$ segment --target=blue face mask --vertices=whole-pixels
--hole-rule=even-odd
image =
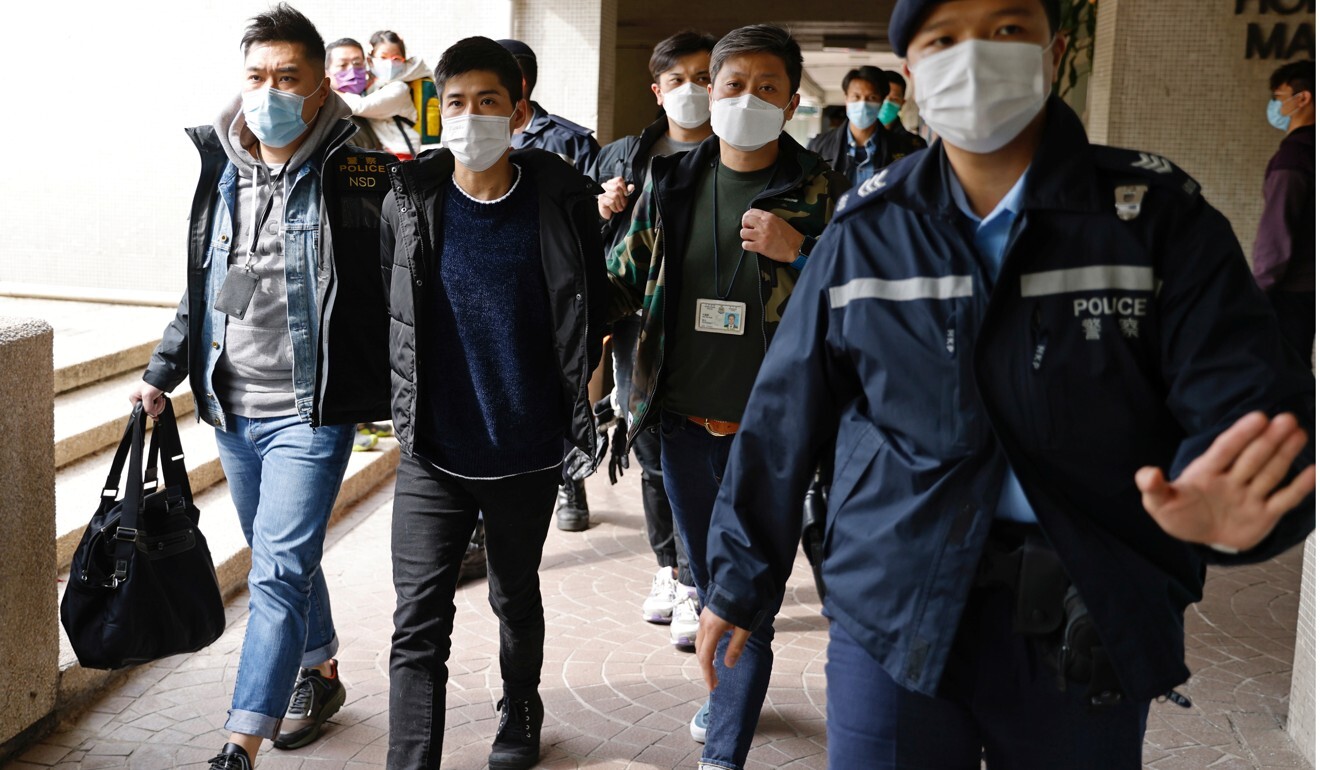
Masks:
[[[1286,116],[1282,115],[1282,101],[1278,99],[1271,99],[1267,109],[1267,118],[1270,124],[1278,130],[1285,131],[1289,129],[1291,121],[1291,116]]]
[[[860,101],[846,103],[846,113],[849,120],[860,129],[864,130],[868,129],[876,122],[881,110],[881,106],[872,102]]]
[[[302,115],[303,106],[306,100],[318,94],[325,81],[311,95],[305,96],[269,87],[242,92],[242,108],[248,127],[262,144],[275,148],[287,146],[300,136],[307,127]]]
[[[886,99],[882,105],[879,114],[879,119],[882,124],[887,125],[892,124],[897,118],[902,107],[895,102]]]

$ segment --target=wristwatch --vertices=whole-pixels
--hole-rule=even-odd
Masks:
[[[799,248],[796,259],[790,265],[799,272],[805,268],[808,257],[815,245],[816,239],[808,235],[804,235],[804,238]]]

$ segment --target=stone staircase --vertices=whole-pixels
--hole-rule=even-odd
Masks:
[[[67,301],[24,299],[0,296],[0,315],[43,318],[54,327],[55,396],[54,413],[56,480],[56,555],[62,596],[71,557],[95,508],[116,446],[131,412],[128,398],[174,310],[169,308]],[[226,601],[244,588],[251,556],[241,533],[218,456],[212,427],[196,422],[192,395],[186,382],[171,393],[195,501],[201,513],[200,527],[206,535]],[[396,441],[382,440],[375,451],[353,454],[332,516],[331,527],[370,491],[392,477],[400,453]],[[114,679],[116,673],[85,669],[79,666],[61,627],[59,701],[61,709],[82,694],[101,689]]]

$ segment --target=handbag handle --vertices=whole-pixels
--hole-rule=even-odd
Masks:
[[[106,485],[107,489],[113,485],[117,489],[123,467],[123,454],[127,451],[129,476],[120,510],[120,519],[114,535],[114,569],[111,576],[110,588],[116,588],[128,578],[128,569],[138,536],[139,515],[144,504],[143,491],[143,449],[146,415],[141,402],[137,402],[129,419],[129,426],[117,452]]]
[[[176,487],[180,489],[183,499],[191,503],[192,494],[175,413],[170,399],[166,396],[164,407],[160,415],[156,417],[152,433],[144,480],[153,482],[158,476],[157,467],[163,464],[163,472],[161,476],[165,488]]]

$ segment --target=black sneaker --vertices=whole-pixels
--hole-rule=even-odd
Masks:
[[[484,577],[487,573],[487,567],[484,526],[484,522],[479,519],[461,562],[459,578],[459,583]]]
[[[220,754],[210,760],[208,770],[252,770],[252,763],[245,749],[235,743],[226,743],[221,750]]]
[[[544,715],[543,704],[538,693],[533,693],[528,697],[504,697],[497,706],[501,711],[498,730],[488,760],[490,770],[522,770],[533,767],[540,758],[540,736]]]
[[[583,531],[589,528],[589,511],[585,486],[584,482],[580,480],[566,482],[560,487],[556,504],[557,529],[573,532]]]
[[[302,747],[316,740],[324,723],[342,707],[346,698],[346,690],[337,674],[337,661],[331,660],[333,674],[328,678],[315,669],[301,669],[287,710],[280,727],[280,732],[273,742],[274,748],[287,750]]]

